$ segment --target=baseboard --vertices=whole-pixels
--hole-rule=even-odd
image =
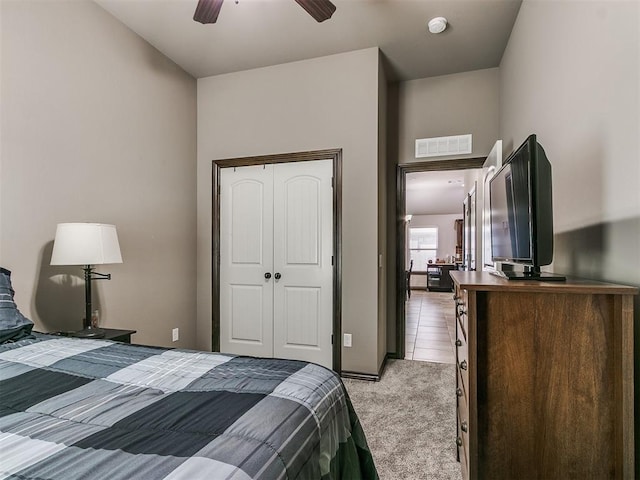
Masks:
[[[341,371],[341,377],[346,378],[361,380],[377,382],[381,379],[387,364],[388,359],[395,357],[395,353],[386,353],[385,356],[377,374],[369,374],[357,372],[349,371]]]
[[[341,371],[341,377],[351,379],[362,380],[376,382],[380,380],[379,375],[375,374],[369,374],[357,372],[347,371]]]
[[[381,378],[386,368],[389,357],[389,353],[387,352],[379,369],[378,376],[379,377],[378,380]]]

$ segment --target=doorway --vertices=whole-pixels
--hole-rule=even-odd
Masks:
[[[408,283],[407,267],[408,263],[406,251],[408,229],[406,217],[407,179],[408,174],[420,172],[439,172],[459,170],[481,169],[485,161],[484,157],[476,158],[413,163],[399,165],[397,171],[397,189],[398,193],[397,200],[397,250],[396,261],[397,269],[396,276],[397,280],[396,343],[396,358],[405,358],[406,352],[406,303]],[[460,213],[462,216],[462,204],[460,204]],[[417,269],[414,264],[413,270]]]
[[[341,238],[341,150],[317,151],[213,161],[213,235],[212,302],[213,350],[234,353],[308,360],[322,364],[340,373],[342,359],[336,332],[341,332],[341,256],[340,252]],[[315,221],[319,236],[310,238],[311,224]],[[288,243],[295,246],[294,251],[282,250]],[[298,324],[301,317],[308,322],[303,328]],[[306,243],[296,232],[306,235]],[[299,247],[304,244],[307,248],[302,252]],[[245,193],[251,201],[245,201]]]

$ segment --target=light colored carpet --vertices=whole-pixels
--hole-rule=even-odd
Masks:
[[[461,480],[460,465],[456,460],[455,365],[402,360],[390,360],[381,380],[377,382],[343,379],[357,414],[360,419],[381,480],[412,480],[416,479],[451,480]]]

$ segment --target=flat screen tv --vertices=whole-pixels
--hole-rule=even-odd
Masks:
[[[542,147],[537,141],[535,135],[530,135],[523,144],[508,157],[502,167],[491,180],[489,191],[490,197],[491,243],[492,261],[513,264],[523,265],[525,271],[498,271],[497,273],[511,280],[566,280],[561,276],[541,271],[540,267],[550,264],[553,258],[553,222],[551,165]]]

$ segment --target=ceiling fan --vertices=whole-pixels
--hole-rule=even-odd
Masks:
[[[309,13],[317,22],[321,22],[330,18],[337,8],[328,0],[293,0],[297,3]],[[199,0],[195,11],[193,19],[198,22],[205,24],[215,23],[219,14],[222,5],[224,0]]]

